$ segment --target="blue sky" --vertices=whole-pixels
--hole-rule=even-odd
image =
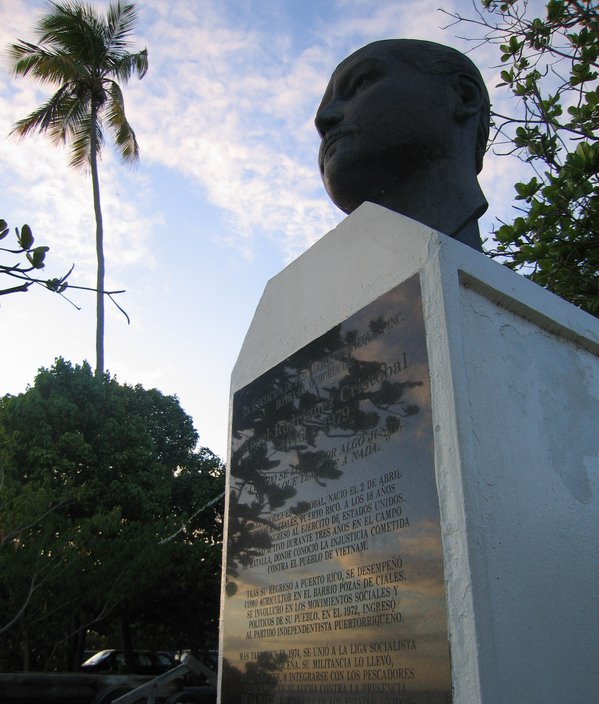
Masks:
[[[139,21],[133,48],[148,48],[150,69],[142,82],[135,79],[124,89],[127,113],[140,143],[141,161],[134,171],[122,165],[107,146],[100,167],[106,242],[107,288],[127,290],[118,299],[131,318],[131,326],[113,305],[107,306],[106,367],[118,380],[176,394],[200,433],[200,442],[225,458],[230,373],[266,281],[345,217],[329,201],[321,184],[316,161],[319,140],[312,119],[333,69],[348,53],[373,40],[394,37],[423,38],[470,51],[475,45],[455,36],[467,33],[465,26],[442,29],[450,22],[437,8],[473,15],[471,0],[331,0],[327,3],[310,0],[145,0],[138,3]],[[13,79],[4,67],[0,74],[0,216],[14,226],[29,222],[39,243],[50,245],[45,275],[58,276],[76,264],[70,282],[93,287],[95,276],[94,224],[89,177],[69,169],[67,152],[38,137],[19,142],[7,137],[13,124],[40,104],[47,93],[30,80]],[[0,298],[0,394],[23,392],[40,366],[48,367],[59,354],[73,362],[94,361],[95,305],[93,293],[71,293],[80,310],[38,287],[26,293]],[[489,233],[497,218],[509,218],[519,163],[511,158],[488,155],[480,181],[491,206],[481,222],[481,233]],[[34,40],[33,27],[45,4],[37,0],[2,0],[0,7],[0,48],[17,39]],[[494,88],[499,81],[498,50],[481,46],[470,54],[483,73],[495,106],[504,108],[505,92]]]

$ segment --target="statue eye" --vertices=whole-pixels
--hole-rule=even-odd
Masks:
[[[368,72],[360,75],[350,84],[350,88],[349,92],[351,96],[355,95],[359,92],[364,90],[374,83],[377,80],[378,76],[372,72]]]

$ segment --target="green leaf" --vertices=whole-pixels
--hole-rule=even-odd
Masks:
[[[40,269],[44,268],[44,259],[49,247],[45,246],[39,246],[27,252],[27,258],[35,269]]]
[[[20,246],[23,250],[29,250],[34,242],[34,239],[31,228],[26,224],[24,224],[19,233],[19,229],[17,227],[17,239]]]

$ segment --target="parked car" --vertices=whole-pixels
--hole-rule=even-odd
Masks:
[[[157,651],[133,650],[134,667],[132,671],[136,674],[153,675],[162,674],[176,665],[174,659],[166,651]],[[82,672],[106,673],[124,673],[129,671],[126,665],[123,650],[107,649],[94,654],[81,665]]]
[[[209,649],[207,650],[198,650],[194,651],[194,656],[205,665],[216,672],[218,669],[218,650],[214,649]],[[173,658],[179,663],[183,663],[191,651],[187,649],[176,651]]]

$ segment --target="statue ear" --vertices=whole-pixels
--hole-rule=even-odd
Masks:
[[[479,113],[482,108],[484,100],[483,88],[476,79],[464,73],[457,74],[457,83],[456,87],[459,99],[456,102],[456,117],[458,121],[464,121],[473,116]]]

